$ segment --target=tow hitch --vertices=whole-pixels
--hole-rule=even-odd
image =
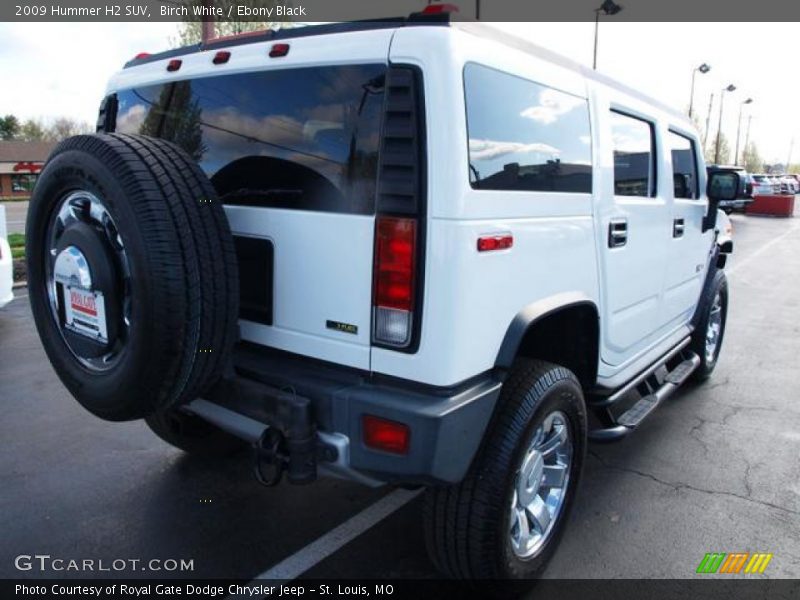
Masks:
[[[309,399],[262,384],[241,379],[219,396],[228,401],[213,402],[206,400],[196,400],[186,406],[187,410],[228,432],[251,443],[254,449],[253,470],[256,480],[267,486],[277,485],[285,473],[288,481],[293,484],[304,484],[312,482],[317,478],[317,466],[319,461],[333,463],[338,457],[337,447],[321,440],[312,421]]]

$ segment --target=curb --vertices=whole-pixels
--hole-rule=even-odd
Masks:
[[[15,282],[12,287],[14,290],[22,288],[27,287],[27,281],[21,281],[19,282]]]

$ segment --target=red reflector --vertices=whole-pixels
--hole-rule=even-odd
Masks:
[[[269,54],[270,57],[282,57],[287,55],[290,47],[288,43],[277,43],[272,45]]]
[[[363,415],[362,420],[363,436],[363,440],[366,446],[376,449],[398,454],[407,454],[409,449],[410,439],[410,428],[405,424],[380,418],[372,415]]]
[[[227,51],[218,51],[215,55],[213,59],[213,64],[222,64],[227,63],[230,58],[231,53]]]
[[[414,298],[415,249],[416,239],[416,220],[406,218],[382,217],[378,219],[376,235],[376,254],[375,293],[374,304],[379,307],[390,308],[408,311],[413,310]]]
[[[167,66],[167,71],[172,72],[179,70],[182,64],[182,61],[178,59],[173,59],[171,60],[170,60]]]
[[[438,3],[436,4],[429,4],[423,9],[422,14],[437,14],[459,12],[459,7],[453,4],[443,3]]]
[[[503,234],[501,235],[485,236],[478,238],[477,248],[479,252],[491,251],[507,249],[513,247],[513,236],[510,234]]]
[[[147,52],[139,52],[134,58],[134,60],[143,59],[147,58],[151,56],[151,54]]]

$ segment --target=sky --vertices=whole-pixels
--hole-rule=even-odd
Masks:
[[[794,138],[792,162],[800,162],[800,116],[795,108],[800,98],[800,80],[793,60],[798,32],[797,23],[637,23],[605,21],[599,24],[598,70],[680,110],[687,110],[693,69],[704,62],[712,66],[709,74],[697,74],[694,108],[705,125],[710,93],[715,94],[709,139],[716,134],[721,89],[732,83],[738,87],[734,93],[725,92],[723,131],[734,147],[741,102],[752,97],[753,103],[744,107],[741,136],[743,143],[749,115],[753,115],[750,136],[767,162],[785,162]],[[32,117],[48,119],[63,115],[93,123],[109,77],[138,52],[167,50],[178,26],[173,23],[0,23],[0,72],[3,76],[0,115],[13,113],[24,119]],[[494,25],[586,65],[591,65],[594,22],[574,23],[507,23]]]

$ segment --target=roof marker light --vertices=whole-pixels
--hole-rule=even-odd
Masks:
[[[227,63],[230,58],[231,54],[229,51],[218,51],[215,55],[212,62],[216,65]]]
[[[147,52],[141,52],[137,54],[136,54],[133,60],[137,60],[149,58],[151,54]]]
[[[268,55],[273,58],[278,57],[283,57],[287,55],[290,47],[288,43],[276,43],[272,45],[272,46]]]
[[[422,10],[422,14],[438,14],[459,12],[459,9],[457,5],[446,3],[438,3],[436,4],[429,4]]]
[[[182,61],[178,59],[173,59],[171,60],[170,60],[167,66],[167,71],[172,72],[179,70],[182,64]]]

